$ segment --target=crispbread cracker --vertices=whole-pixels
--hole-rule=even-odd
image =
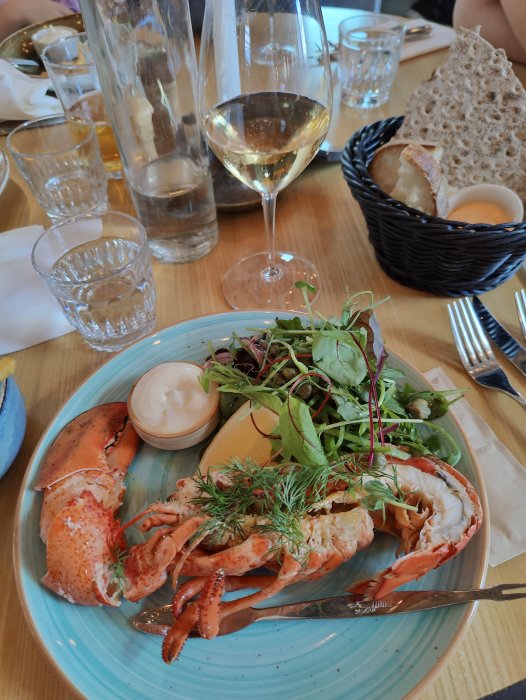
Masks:
[[[423,83],[410,98],[403,124],[396,135],[397,139],[418,139],[443,143],[444,151],[442,165],[451,187],[459,188],[478,183],[502,184],[512,189],[526,202],[526,92],[517,78],[503,50],[496,49],[479,35],[479,28],[472,30],[462,28],[450,48],[445,62],[437,68],[431,79]]]

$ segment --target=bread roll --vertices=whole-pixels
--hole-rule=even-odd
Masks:
[[[438,162],[440,162],[443,150],[439,144],[430,142],[410,140],[391,139],[390,141],[382,146],[377,150],[369,167],[369,172],[372,178],[384,192],[390,194],[397,184],[400,161],[400,156],[405,147],[409,145],[420,145],[431,153]]]
[[[400,153],[398,176],[395,186],[391,192],[390,196],[403,202],[408,206],[433,216],[445,217],[448,210],[447,183],[441,172],[439,164],[430,151],[420,144],[408,144]]]

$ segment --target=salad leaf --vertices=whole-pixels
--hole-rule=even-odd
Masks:
[[[362,352],[358,347],[356,341],[349,332],[338,330],[322,330],[312,333],[312,355],[315,365],[333,379],[340,383],[349,385],[353,387],[359,386],[367,374],[367,366]]]
[[[285,460],[294,459],[302,464],[313,466],[328,465],[328,459],[324,451],[308,407],[305,403],[291,395],[284,405],[280,413],[278,428],[282,450],[282,455]]]

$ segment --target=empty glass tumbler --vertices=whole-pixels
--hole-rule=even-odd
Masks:
[[[103,91],[108,114],[117,140],[125,174],[138,217],[146,229],[152,254],[164,262],[188,262],[201,257],[211,251],[217,242],[218,232],[211,174],[196,107],[196,63],[188,0],[123,0],[116,2],[105,0],[81,0],[84,22]]]

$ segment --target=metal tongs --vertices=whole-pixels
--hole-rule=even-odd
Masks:
[[[396,591],[376,601],[366,601],[363,596],[352,594],[263,608],[249,608],[229,615],[220,622],[219,635],[231,634],[259,620],[320,619],[342,619],[390,615],[431,609],[482,600],[503,601],[526,597],[526,584],[502,584],[490,588],[482,589],[450,591],[438,590],[412,591]],[[166,635],[174,622],[171,604],[140,612],[131,621],[133,626],[140,631],[157,635]],[[198,630],[194,630],[191,636],[199,636]]]

